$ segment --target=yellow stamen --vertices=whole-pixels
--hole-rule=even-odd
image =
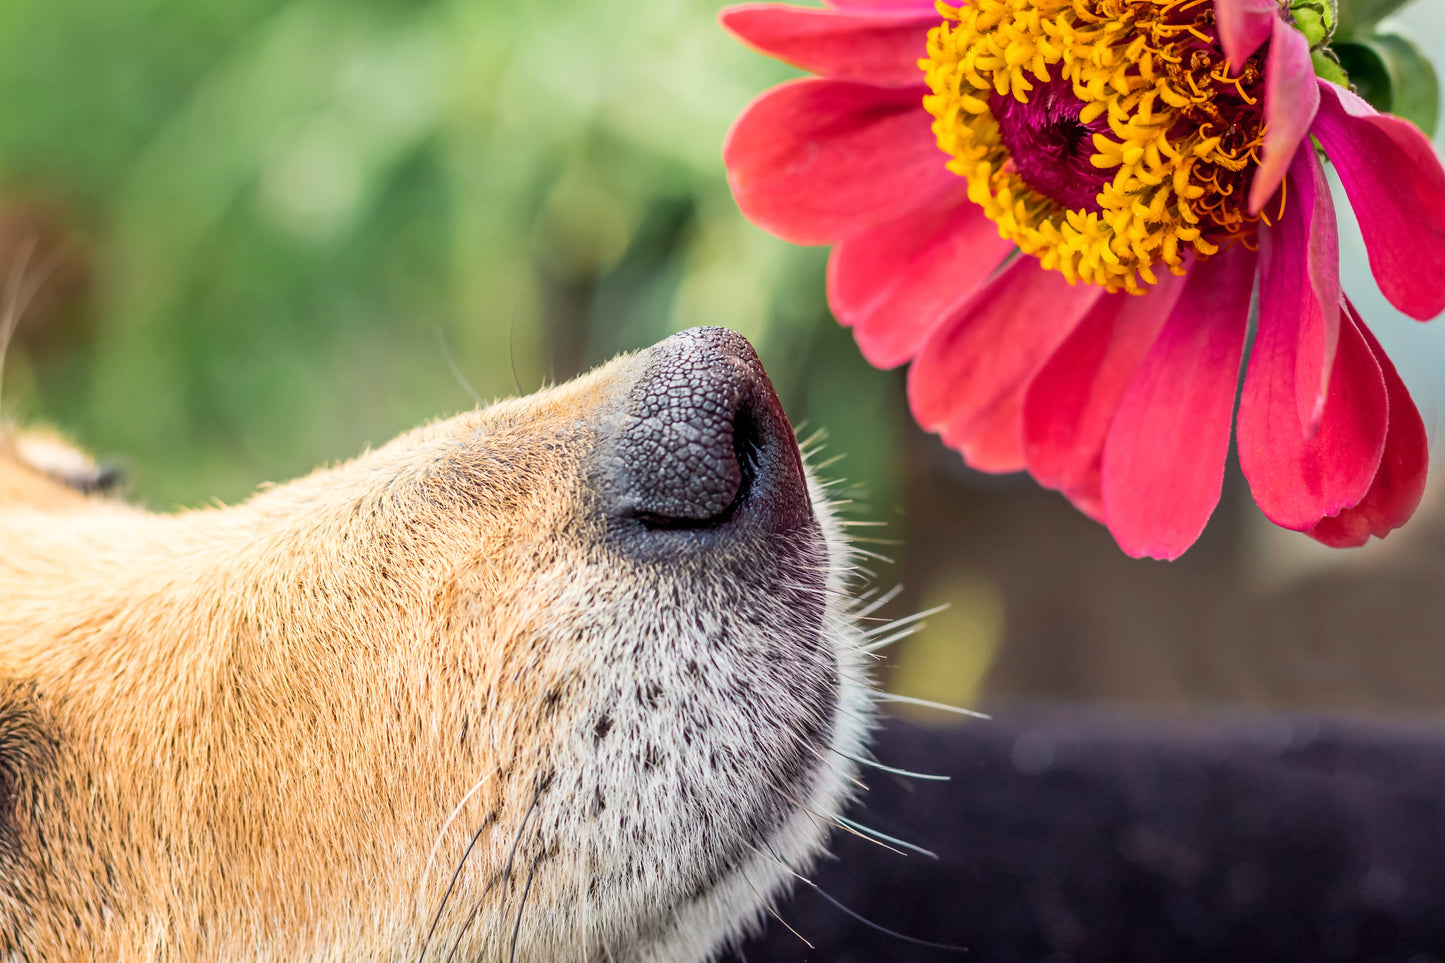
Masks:
[[[1071,279],[1138,293],[1157,280],[1157,264],[1181,274],[1187,257],[1204,258],[1239,240],[1251,245],[1260,217],[1249,214],[1245,203],[1263,136],[1263,51],[1236,69],[1220,52],[1211,0],[970,0],[958,9],[938,0],[943,23],[930,32],[923,68],[931,93],[924,98],[939,145],[950,157],[949,169],[969,180],[969,195],[1022,250]],[[1006,144],[996,111],[1009,101],[1023,106],[1061,84],[1079,101],[1078,124],[1092,134],[1088,169],[1098,170],[1100,185],[1094,205],[1074,209],[1030,186]]]

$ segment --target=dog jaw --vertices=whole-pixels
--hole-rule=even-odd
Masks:
[[[648,355],[626,357],[568,385],[421,428],[351,462],[261,493],[243,505],[160,517],[104,498],[75,498],[11,465],[19,494],[0,498],[0,776],[0,955],[48,959],[191,960],[473,959],[701,961],[738,932],[821,846],[828,819],[842,805],[867,722],[867,683],[845,593],[846,542],[826,507],[797,530],[710,537],[705,549],[650,557],[615,536],[605,518],[594,469]]]

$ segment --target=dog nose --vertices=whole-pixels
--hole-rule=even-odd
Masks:
[[[652,347],[641,357],[642,372],[630,389],[616,445],[614,465],[615,512],[650,529],[683,530],[711,529],[735,521],[773,531],[791,530],[813,517],[795,437],[774,389],[750,343],[741,335],[720,327],[702,327],[681,332]]]

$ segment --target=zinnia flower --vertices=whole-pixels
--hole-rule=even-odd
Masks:
[[[1271,521],[1335,546],[1360,545],[1405,523],[1422,497],[1428,443],[1420,415],[1388,358],[1341,290],[1334,209],[1314,139],[1333,163],[1360,222],[1375,279],[1394,306],[1423,321],[1445,310],[1445,175],[1424,134],[1406,120],[1378,113],[1353,92],[1314,75],[1311,44],[1277,0],[971,0],[958,9],[930,0],[832,0],[831,10],[753,3],[724,11],[723,24],[750,45],[822,76],[784,83],[749,105],[729,134],[724,153],[735,198],[751,220],[795,244],[831,244],[828,301],[870,362],[884,368],[912,361],[907,390],[916,419],[984,472],[1027,471],[1106,525],[1130,555],[1175,558],[1196,540],[1219,499],[1236,403],[1239,460],[1257,503]],[[1257,280],[1257,329],[1239,390]]]

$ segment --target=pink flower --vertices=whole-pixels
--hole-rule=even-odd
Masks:
[[[748,218],[794,244],[830,244],[828,302],[873,365],[889,368],[911,360],[908,397],[917,420],[984,472],[1028,471],[1107,527],[1129,555],[1175,558],[1197,539],[1219,499],[1236,401],[1239,460],[1257,503],[1271,521],[1334,546],[1357,546],[1406,522],[1422,497],[1428,457],[1422,419],[1392,364],[1340,289],[1334,209],[1311,137],[1324,147],[1359,218],[1375,279],[1394,306],[1423,321],[1445,310],[1445,174],[1422,132],[1314,74],[1309,41],[1289,24],[1275,0],[973,0],[956,11],[928,0],[833,0],[830,10],[750,3],[725,10],[722,23],[748,45],[818,74],[767,91],[740,115],[723,148],[733,193]],[[1256,279],[1259,285],[1257,335],[1238,391]]]

